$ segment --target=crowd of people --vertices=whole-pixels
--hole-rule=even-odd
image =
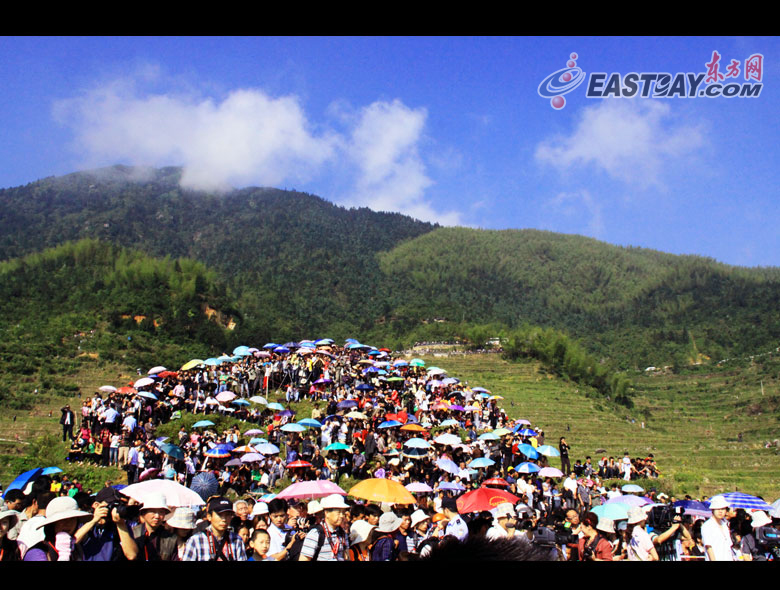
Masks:
[[[72,443],[67,461],[122,466],[129,486],[161,479],[198,492],[200,501],[181,506],[156,490],[139,499],[124,492],[125,486],[108,485],[94,493],[66,474],[38,475],[21,487],[6,490],[0,512],[0,560],[69,561],[393,561],[461,559],[463,555],[488,559],[553,560],[669,560],[774,559],[775,546],[765,533],[779,523],[777,512],[732,510],[718,499],[690,510],[691,498],[678,499],[627,483],[660,477],[654,457],[603,456],[594,464],[589,456],[570,465],[570,446],[563,436],[555,447],[545,443],[544,429],[525,420],[511,420],[500,406],[501,397],[462,382],[419,359],[394,358],[390,351],[347,341],[342,347],[327,340],[235,349],[234,356],[191,361],[175,372],[157,366],[132,384],[102,387],[75,412],[67,405],[61,409],[62,440]],[[412,502],[372,501],[350,496],[345,490],[308,497],[286,497],[281,487],[304,482],[327,482],[336,486],[350,480],[385,479],[414,492]],[[160,426],[181,419],[188,413],[203,418],[171,438],[156,436]],[[489,502],[466,508],[464,502],[482,489],[495,490]],[[235,417],[230,427],[220,429],[208,418]],[[298,417],[296,409],[306,399],[311,415]],[[560,457],[560,470],[549,464],[552,457]]]

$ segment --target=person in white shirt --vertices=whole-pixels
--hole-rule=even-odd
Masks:
[[[726,518],[729,508],[728,504],[722,496],[717,496],[710,502],[710,509],[712,512],[712,517],[705,522],[701,528],[702,543],[705,548],[706,561],[734,561],[734,553],[732,547],[733,543],[727,519]]]
[[[647,519],[647,515],[642,507],[635,506],[630,509],[628,515],[628,524],[631,529],[631,540],[628,547],[628,561],[660,561],[651,537],[645,528]]]
[[[517,535],[516,527],[517,521],[515,517],[515,510],[511,503],[501,503],[496,507],[493,524],[486,532],[486,537],[489,541],[503,538],[512,537]]]

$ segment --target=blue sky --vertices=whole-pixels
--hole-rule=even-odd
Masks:
[[[398,211],[429,221],[489,229],[532,228],[585,235],[617,245],[638,246],[679,254],[696,254],[743,266],[780,266],[778,77],[779,38],[417,37],[363,38],[7,38],[0,38],[0,111],[4,140],[0,145],[0,187],[12,187],[49,176],[118,163],[159,166],[183,165],[185,186],[215,190],[252,185],[300,189],[341,205]],[[762,89],[759,97],[673,98],[587,98],[586,91],[591,73],[706,73],[714,50],[720,54],[719,72],[725,75],[732,60],[739,61],[740,74],[722,83],[744,83],[745,62],[751,55],[762,54]],[[584,83],[565,94],[565,108],[557,109],[537,91],[543,80],[566,65],[573,52]]]

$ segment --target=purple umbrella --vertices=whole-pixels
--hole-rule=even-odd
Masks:
[[[623,496],[618,496],[607,501],[606,504],[616,503],[620,503],[628,505],[633,507],[638,506],[644,506],[650,503],[646,498],[638,496],[630,495],[621,495]]]

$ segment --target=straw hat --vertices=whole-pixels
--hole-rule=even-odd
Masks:
[[[614,521],[612,519],[604,518],[600,518],[598,523],[596,527],[597,530],[608,533],[615,533],[614,525]]]
[[[63,496],[52,499],[49,503],[46,509],[46,516],[41,523],[35,528],[40,528],[44,526],[55,522],[72,518],[78,518],[91,515],[90,513],[78,509],[78,504],[74,499],[68,496]]]

